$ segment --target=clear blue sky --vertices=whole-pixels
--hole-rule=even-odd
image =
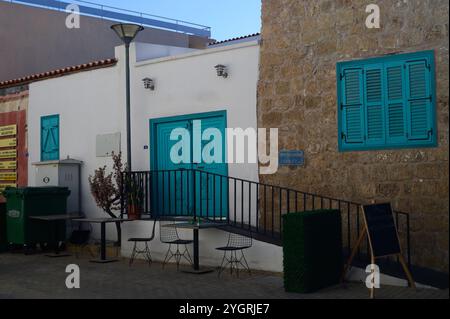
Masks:
[[[93,0],[93,2],[109,5],[122,8],[191,22],[212,27],[212,37],[218,40],[222,40],[249,34],[260,32],[261,22],[261,0]]]

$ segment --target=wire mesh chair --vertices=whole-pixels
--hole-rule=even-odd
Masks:
[[[143,255],[149,264],[149,267],[152,263],[152,258],[149,246],[149,243],[154,240],[155,236],[155,229],[157,221],[156,218],[153,223],[152,232],[150,237],[145,238],[131,238],[127,241],[134,243],[132,253],[130,258],[129,265],[130,266],[132,265],[136,257],[140,255]],[[139,248],[140,244],[143,244],[143,248]]]
[[[173,258],[175,258],[176,263],[178,271],[182,257],[186,260],[193,266],[193,262],[188,249],[187,246],[193,243],[193,240],[185,240],[180,238],[176,227],[165,227],[168,223],[160,223],[160,240],[161,242],[169,245],[169,247],[163,262],[163,269],[167,263]],[[180,246],[184,246],[183,252],[180,251]],[[173,246],[177,246],[176,247],[175,253],[172,249]]]
[[[216,248],[216,250],[223,251],[224,253],[221,265],[220,266],[218,274],[219,277],[229,264],[230,266],[230,273],[233,274],[234,269],[239,278],[239,266],[248,271],[251,276],[251,271],[247,261],[245,257],[244,250],[248,249],[252,247],[253,240],[250,232],[250,236],[238,235],[240,234],[229,233],[228,241],[226,246]],[[240,252],[240,256],[238,257],[238,252]]]

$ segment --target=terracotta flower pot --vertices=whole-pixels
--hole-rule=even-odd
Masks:
[[[128,218],[132,220],[139,220],[141,217],[141,210],[139,206],[137,205],[130,205],[128,208]]]

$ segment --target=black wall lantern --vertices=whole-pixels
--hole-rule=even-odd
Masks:
[[[153,79],[147,77],[142,80],[144,84],[144,88],[149,90],[154,91],[155,89],[155,84]]]
[[[228,76],[228,71],[226,66],[221,64],[219,64],[215,66],[216,72],[217,72],[217,76],[225,78],[229,77]]]

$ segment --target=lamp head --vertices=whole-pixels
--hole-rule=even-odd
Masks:
[[[111,29],[114,30],[118,37],[127,45],[129,45],[135,38],[140,31],[144,30],[144,27],[134,24],[127,24],[121,23],[123,24],[116,24],[111,26]]]

